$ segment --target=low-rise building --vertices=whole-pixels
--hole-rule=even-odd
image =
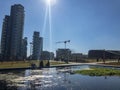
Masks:
[[[56,52],[56,58],[57,60],[66,61],[70,59],[71,54],[71,50],[69,49],[58,49]]]
[[[118,50],[119,51],[115,50],[89,50],[88,55],[89,58],[100,59],[100,58],[103,59],[116,59],[120,58],[120,51]]]
[[[87,55],[83,55],[82,53],[72,53],[70,59],[71,62],[84,62],[87,57]]]
[[[41,56],[41,60],[54,60],[54,53],[52,52],[46,51],[42,51]]]

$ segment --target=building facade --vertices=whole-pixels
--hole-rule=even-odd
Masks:
[[[116,59],[120,58],[120,51],[118,50],[119,51],[115,50],[89,50],[88,55],[89,58],[98,59]]]
[[[6,15],[5,14],[5,18],[3,20],[2,32],[1,39],[1,58],[6,60],[6,59],[10,57],[10,16]]]
[[[71,54],[71,50],[69,49],[58,49],[56,52],[56,58],[57,60],[66,61],[70,59]]]
[[[33,46],[32,59],[35,60],[39,60],[41,55],[41,53],[43,49],[43,39],[44,38],[40,37],[40,33],[36,31],[35,31],[33,35]]]
[[[46,51],[42,51],[41,55],[41,59],[44,60],[54,60],[54,53],[52,52]]]
[[[41,60],[41,55],[43,51],[43,37],[40,37],[40,58]]]
[[[81,53],[72,53],[70,59],[71,62],[85,62],[85,59],[87,59],[87,55],[85,55]]]
[[[17,60],[21,60],[22,58],[22,48],[21,50],[22,46],[23,33],[24,27],[24,7],[20,4],[16,4],[11,6],[10,16],[6,15],[8,16],[5,16],[5,18],[3,22],[2,30],[1,45],[1,52],[3,59]]]
[[[11,26],[10,30],[11,28],[11,48],[10,53],[11,59],[22,59],[22,49],[21,51],[22,45],[23,34],[24,26],[24,7],[23,6],[19,4],[14,4],[16,5],[11,6],[11,14],[10,12],[11,21],[10,26]]]
[[[27,37],[25,37],[22,41],[22,59],[25,60],[27,59],[27,43],[28,45],[27,41]]]

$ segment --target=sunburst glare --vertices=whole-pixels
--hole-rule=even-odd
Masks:
[[[52,5],[56,4],[56,0],[45,0],[46,4],[48,5]]]

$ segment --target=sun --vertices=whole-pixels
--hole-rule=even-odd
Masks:
[[[52,5],[56,4],[56,0],[46,0],[46,4],[48,5]]]

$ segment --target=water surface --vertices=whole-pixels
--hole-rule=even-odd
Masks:
[[[18,73],[14,73],[16,72],[13,73],[19,76],[15,78],[11,80],[14,82],[15,82],[18,87],[18,90],[120,90],[120,77],[118,76],[92,76],[76,74],[71,73],[75,70],[78,70],[89,69],[90,66],[88,65],[83,65],[79,66],[75,66],[60,68],[45,68],[41,70],[28,70],[22,71]]]

